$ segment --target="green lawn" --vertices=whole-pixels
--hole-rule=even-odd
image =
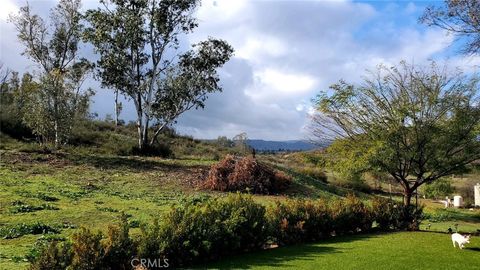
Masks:
[[[274,267],[285,269],[377,269],[381,270],[390,269],[431,269],[435,270],[446,269],[457,269],[461,270],[474,269],[480,269],[480,237],[473,237],[470,244],[463,250],[454,249],[448,234],[421,232],[398,232],[398,233],[363,235],[340,237],[320,243],[278,248],[255,253],[232,257],[207,266],[207,268],[236,269],[268,269]]]

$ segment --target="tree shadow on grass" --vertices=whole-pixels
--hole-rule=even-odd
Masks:
[[[344,252],[339,249],[328,245],[334,243],[349,242],[376,237],[380,234],[367,234],[363,235],[347,236],[337,237],[316,243],[297,245],[266,250],[240,255],[232,256],[216,262],[202,266],[209,269],[213,268],[220,269],[249,269],[253,267],[281,267],[279,268],[293,267],[292,262],[296,260],[309,261],[313,261],[318,257],[324,255]]]
[[[323,192],[324,194],[333,195],[344,197],[349,194],[354,194],[358,197],[363,198],[369,197],[365,193],[352,189],[345,188],[326,183],[310,176],[295,172],[292,170],[285,170],[295,178],[294,183],[287,192],[291,193],[293,195],[302,195],[308,197],[319,193],[319,191]]]
[[[88,165],[100,169],[113,170],[118,169],[122,170],[141,171],[151,171],[155,170],[168,171],[175,171],[182,168],[187,169],[199,167],[202,166],[196,165],[179,164],[158,160],[149,159],[138,157],[131,157],[111,156],[89,155],[70,155],[67,157],[69,161],[77,165]]]

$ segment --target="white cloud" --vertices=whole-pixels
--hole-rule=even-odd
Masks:
[[[8,18],[11,13],[14,13],[18,11],[18,7],[13,1],[9,0],[2,0],[0,11],[0,21],[7,21]]]
[[[257,58],[258,59],[262,59],[263,56],[267,55],[275,57],[280,57],[284,55],[288,52],[288,48],[286,44],[282,42],[277,38],[271,37],[261,36],[263,37],[248,37],[246,40],[244,45],[236,49],[236,56],[251,60],[255,62]]]
[[[308,125],[308,116],[313,114],[314,110],[309,100],[322,90],[341,79],[351,82],[359,82],[366,69],[372,69],[379,64],[393,65],[403,60],[421,63],[430,58],[443,59],[444,52],[451,49],[453,37],[446,35],[443,31],[417,24],[417,19],[427,3],[411,3],[403,2],[381,5],[348,1],[301,1],[205,0],[195,14],[199,22],[199,28],[184,40],[183,46],[203,40],[210,36],[227,40],[236,50],[235,57],[221,69],[220,74],[223,93],[214,93],[207,101],[205,110],[187,112],[180,120],[177,127],[181,133],[188,133],[201,138],[215,138],[220,135],[232,136],[245,131],[250,138],[279,139],[297,139],[305,136],[304,126]],[[30,62],[19,55],[22,49],[18,44],[12,26],[4,24],[3,17],[9,3],[25,4],[20,0],[16,2],[2,0],[0,23],[2,28],[1,49],[1,59],[10,67],[21,71],[32,66]],[[95,97],[94,110],[103,114],[112,112],[111,93],[103,91]],[[466,71],[475,69],[480,63],[480,57],[453,56],[450,60],[450,66],[461,65]],[[41,9],[41,13],[53,6],[53,1],[30,1],[36,10]],[[131,121],[134,117],[131,104],[125,104],[124,118]],[[84,8],[94,7],[97,1],[84,1]]]
[[[264,84],[266,88],[271,89],[272,94],[279,91],[285,93],[289,93],[294,94],[303,93],[307,91],[312,89],[315,84],[316,80],[310,76],[301,74],[294,74],[287,72],[282,71],[268,68],[260,72],[256,75],[260,81]]]

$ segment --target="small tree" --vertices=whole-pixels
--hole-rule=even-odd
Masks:
[[[24,121],[35,133],[41,137],[43,142],[54,142],[56,147],[62,143],[66,142],[77,117],[87,113],[89,97],[94,93],[89,89],[85,91],[81,87],[91,66],[86,60],[78,58],[78,48],[82,30],[80,8],[80,0],[61,0],[51,12],[50,17],[52,30],[47,23],[40,17],[31,13],[29,5],[22,7],[17,15],[10,17],[18,33],[18,39],[25,47],[24,54],[40,66],[39,86],[38,91],[31,92],[26,105],[31,111],[24,115]]]
[[[448,196],[454,192],[455,190],[453,186],[452,187],[450,179],[442,178],[430,184],[426,184],[423,189],[424,195],[428,198],[432,198],[436,199]]]
[[[239,152],[245,155],[249,152],[248,140],[247,133],[243,132],[242,133],[235,135],[232,139],[234,146]]]
[[[465,38],[466,40],[465,48],[462,49],[463,53],[470,54],[476,54],[480,52],[480,1],[476,0],[446,0],[444,7],[437,7],[431,6],[427,7],[423,15],[419,20],[421,22],[430,26],[435,26],[446,30],[454,34],[459,38]]]
[[[355,154],[350,157],[354,161],[360,160],[365,162],[355,162],[355,164],[365,164],[365,169],[373,169],[389,173],[404,189],[404,204],[409,207],[413,192],[421,185],[433,182],[440,178],[465,169],[466,165],[480,158],[480,108],[478,94],[479,86],[477,77],[468,78],[457,72],[452,75],[432,62],[429,68],[416,67],[402,62],[399,67],[387,68],[381,65],[377,72],[366,78],[363,84],[356,86],[343,81],[331,86],[334,94],[328,95],[324,92],[317,97],[317,113],[313,118],[313,133],[318,138],[341,138],[350,142],[348,145]]]
[[[12,73],[12,72],[9,68],[5,67],[3,63],[1,61],[0,64],[0,94],[6,92],[6,88],[8,87],[7,83],[8,79]]]
[[[183,53],[179,52],[180,45],[179,36],[192,32],[198,25],[192,14],[200,2],[195,0],[102,0],[103,8],[87,11],[86,15],[90,25],[85,34],[86,39],[94,45],[96,52],[100,54],[98,65],[98,73],[103,85],[121,93],[133,100],[137,114],[138,148],[143,149],[154,143],[157,136],[167,126],[173,123],[180,114],[193,108],[202,108],[208,93],[220,91],[216,69],[222,66],[231,57],[233,50],[225,41],[212,39],[197,44],[193,49]],[[152,121],[156,121],[154,134],[150,139],[148,133]]]

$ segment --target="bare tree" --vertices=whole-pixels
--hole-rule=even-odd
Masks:
[[[1,62],[0,63],[0,94],[5,92],[7,87],[6,83],[7,83],[9,77],[12,72],[11,71],[8,67],[4,67],[6,66]]]
[[[435,26],[446,30],[456,35],[457,37],[466,39],[465,49],[463,47],[462,52],[466,54],[476,54],[480,52],[480,1],[476,0],[446,0],[444,6],[439,7],[431,6],[427,7],[422,17],[420,17],[419,21],[430,26]]]

